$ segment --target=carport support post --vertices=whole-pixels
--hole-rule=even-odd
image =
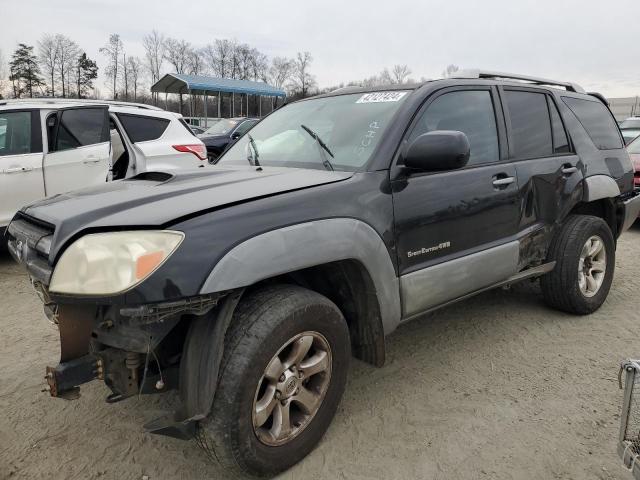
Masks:
[[[231,117],[234,117],[235,115],[235,94],[236,93],[232,92],[232,104],[231,113]]]
[[[262,115],[262,100],[263,96],[261,94],[259,97],[259,117],[263,116]]]
[[[204,106],[205,124],[205,128],[206,128],[208,121],[207,102],[207,91],[204,91]]]
[[[218,95],[218,118],[221,118],[221,93],[219,90]]]

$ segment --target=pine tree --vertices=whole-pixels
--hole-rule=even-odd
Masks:
[[[9,78],[13,85],[14,97],[19,98],[24,94],[28,94],[29,97],[33,98],[35,89],[44,85],[37,59],[33,52],[35,47],[20,43],[12,56],[10,64],[10,76]]]
[[[81,56],[79,56],[76,65],[76,82],[78,98],[84,98],[88,95],[89,91],[93,89],[93,81],[98,77],[98,68],[96,62],[87,57],[86,53],[83,52]]]

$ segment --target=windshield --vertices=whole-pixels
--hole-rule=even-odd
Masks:
[[[620,128],[623,129],[627,128],[628,129],[632,128],[635,129],[640,129],[640,118],[629,118],[625,120],[620,124]]]
[[[212,126],[207,129],[204,133],[206,135],[223,135],[229,133],[238,123],[238,121],[226,119],[222,119]]]
[[[627,149],[628,153],[633,154],[640,154],[640,137],[638,138],[637,138],[627,146]]]
[[[394,91],[342,95],[308,100],[290,104],[271,114],[250,130],[250,136],[246,135],[236,142],[220,159],[220,164],[246,164],[254,161],[257,149],[260,165],[353,171],[365,165],[388,125],[392,117],[407,96],[408,91]]]

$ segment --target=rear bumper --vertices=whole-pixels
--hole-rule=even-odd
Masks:
[[[622,226],[621,233],[629,229],[636,220],[640,214],[640,191],[636,190],[634,193],[634,196],[624,201],[624,218]]]

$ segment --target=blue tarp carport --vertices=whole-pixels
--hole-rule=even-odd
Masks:
[[[216,95],[218,100],[218,116],[221,116],[221,109],[220,98],[223,93],[231,94],[235,98],[235,94],[247,95],[247,107],[249,95],[255,95],[261,97],[270,97],[274,99],[287,97],[285,91],[272,86],[266,83],[247,80],[239,80],[224,78],[220,78],[198,75],[192,75],[172,73],[167,73],[151,87],[151,92],[170,94],[179,94],[202,95],[204,96],[205,115],[206,117],[207,95]],[[260,109],[261,111],[262,102],[260,102]],[[235,101],[231,104],[235,107]],[[235,112],[232,109],[232,116]]]

